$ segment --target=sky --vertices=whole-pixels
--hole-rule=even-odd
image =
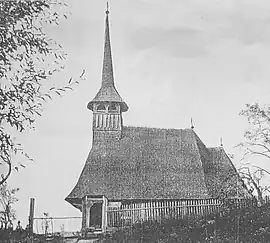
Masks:
[[[270,4],[269,0],[166,0],[109,0],[111,41],[113,57],[115,82],[118,91],[129,107],[129,111],[123,114],[124,125],[143,126],[165,128],[189,128],[191,116],[193,118],[195,130],[207,147],[220,146],[221,136],[226,152],[240,157],[240,151],[234,147],[243,140],[243,135],[248,126],[246,119],[238,114],[244,108],[246,103],[258,102],[264,104],[269,104],[270,74]],[[76,184],[91,147],[92,137],[92,112],[86,108],[87,103],[92,100],[100,87],[103,53],[106,2],[98,0],[70,0],[68,10],[71,14],[57,26],[46,27],[48,34],[62,44],[68,56],[65,69],[50,81],[60,85],[66,83],[71,76],[76,77],[85,69],[85,79],[71,91],[47,104],[41,117],[37,118],[35,130],[24,134],[21,139],[26,150],[36,161],[27,163],[26,168],[12,174],[8,182],[11,186],[21,188],[17,195],[20,201],[16,204],[17,216],[25,226],[28,217],[30,196],[35,198],[35,216],[40,217],[45,211],[51,216],[81,216],[80,212],[64,200]],[[254,163],[265,166],[264,162],[257,159]]]

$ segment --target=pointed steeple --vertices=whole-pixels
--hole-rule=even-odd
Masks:
[[[97,131],[99,130],[104,131],[121,131],[123,126],[122,112],[128,111],[128,106],[123,100],[117,91],[115,87],[113,71],[113,66],[111,46],[110,39],[109,22],[109,18],[108,1],[107,6],[105,22],[105,33],[104,54],[102,74],[101,88],[100,89],[93,100],[88,103],[88,109],[93,110],[93,129]]]
[[[93,111],[93,107],[94,103],[105,102],[112,102],[117,103],[119,104],[121,108],[121,112],[124,112],[128,110],[128,106],[127,105],[123,100],[117,91],[115,87],[114,81],[113,68],[112,56],[110,39],[109,22],[109,16],[108,3],[107,1],[107,6],[105,24],[105,35],[104,54],[103,65],[102,74],[102,78],[101,87],[99,91],[93,100],[88,103],[88,108]]]
[[[105,35],[104,54],[103,64],[102,79],[102,86],[111,85],[115,86],[114,85],[113,68],[111,49],[110,39],[109,24],[109,18],[108,1],[107,4],[106,16],[105,25]]]

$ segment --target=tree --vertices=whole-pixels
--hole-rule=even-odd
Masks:
[[[248,160],[253,159],[258,156],[267,160],[270,159],[270,106],[268,105],[262,106],[257,103],[253,104],[246,104],[246,107],[240,113],[240,115],[247,117],[248,122],[250,125],[249,129],[245,131],[244,136],[244,142],[240,143],[238,146],[244,149],[243,160]],[[257,196],[260,204],[264,203],[263,202],[263,194],[268,191],[269,192],[270,187],[264,183],[266,176],[270,176],[270,172],[264,168],[256,165],[252,162],[240,167],[239,172],[242,178],[245,182],[251,192]]]
[[[240,113],[240,115],[247,117],[248,122],[250,125],[249,129],[245,131],[244,136],[244,141],[237,146],[243,148],[244,152],[242,159],[246,161],[254,160],[255,156],[258,156],[267,160],[270,159],[270,105],[261,106],[257,103],[254,104],[246,104],[246,107]],[[257,197],[260,204],[263,204],[263,197],[264,193],[269,192],[270,187],[264,183],[267,178],[265,177],[270,175],[270,172],[264,168],[256,165],[254,163],[246,163],[245,165],[240,167],[239,172],[243,180],[244,180],[250,191],[252,193]]]
[[[16,219],[16,212],[13,208],[14,202],[15,204],[18,200],[15,195],[19,190],[19,188],[9,188],[6,182],[1,185],[0,186],[0,219],[2,226],[3,224],[4,229],[7,229],[10,224]]]
[[[66,6],[61,0],[41,0],[37,1],[27,0],[14,0],[12,1],[0,1],[0,88],[0,166],[7,166],[7,172],[2,174],[0,180],[0,185],[4,183],[10,175],[13,169],[17,170],[25,164],[21,162],[15,163],[15,159],[31,159],[23,149],[21,144],[17,142],[15,138],[16,133],[24,132],[33,129],[36,116],[40,116],[42,112],[45,102],[52,99],[55,94],[61,96],[62,93],[72,89],[73,85],[78,82],[70,79],[67,84],[62,87],[57,88],[49,81],[54,73],[64,69],[63,61],[67,57],[61,46],[48,36],[45,30],[45,25],[57,25],[61,16],[66,17],[66,14],[59,11],[59,6]],[[83,72],[80,78],[82,78]]]
[[[258,166],[246,164],[246,165],[240,167],[238,171],[239,171],[239,174],[244,182],[248,189],[248,191],[258,198],[258,201],[260,205],[264,204],[264,200],[263,196],[265,192],[270,192],[270,186],[264,183],[263,182],[263,181],[269,172],[262,168]]]
[[[270,106],[266,106],[262,107],[257,103],[253,104],[247,104],[245,109],[241,111],[240,115],[247,117],[248,121],[251,126],[244,134],[245,141],[239,144],[244,150],[244,158],[255,156],[261,156],[265,158],[270,159]]]

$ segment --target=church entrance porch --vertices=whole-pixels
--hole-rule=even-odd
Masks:
[[[89,232],[94,232],[92,233],[99,232],[106,232],[107,216],[106,210],[107,206],[107,198],[103,196],[85,196],[82,200],[82,231],[86,233]]]

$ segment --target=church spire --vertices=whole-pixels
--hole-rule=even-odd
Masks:
[[[103,65],[102,74],[102,78],[101,87],[99,91],[93,100],[89,102],[87,107],[91,110],[93,110],[95,104],[102,102],[116,103],[120,105],[121,111],[122,112],[128,111],[128,107],[119,94],[115,87],[114,81],[113,70],[112,54],[111,47],[110,39],[109,22],[109,17],[108,2],[107,4],[106,16],[105,23],[105,33],[104,54]]]
[[[108,1],[107,3],[106,17],[105,24],[105,35],[104,54],[103,64],[102,79],[102,84],[103,86],[110,85],[114,85],[113,68],[112,58],[111,49],[110,39],[109,22],[109,18]]]
[[[107,4],[107,8],[105,12],[106,13],[105,22],[105,32],[104,55],[102,73],[101,89],[100,89],[92,101],[89,102],[87,108],[93,111],[93,130],[112,131],[118,131],[122,129],[123,124],[122,117],[122,112],[128,111],[128,106],[123,100],[116,89],[114,81],[113,68],[112,55],[110,38],[109,23],[109,18],[108,1]]]

